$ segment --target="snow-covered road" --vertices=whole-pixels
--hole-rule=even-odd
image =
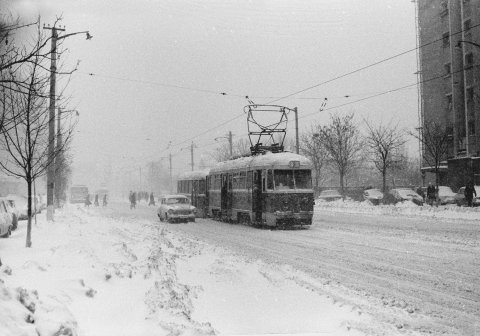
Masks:
[[[480,227],[478,222],[427,218],[349,214],[336,213],[317,209],[314,226],[305,230],[270,231],[200,219],[195,224],[169,224],[167,230],[204,242],[229,249],[248,260],[260,260],[270,265],[275,265],[288,278],[316,293],[330,296],[374,317],[368,329],[361,329],[369,334],[385,333],[393,334],[395,329],[405,332],[420,332],[428,334],[473,335],[479,329],[480,305]]]

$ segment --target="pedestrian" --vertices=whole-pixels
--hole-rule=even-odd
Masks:
[[[87,208],[91,205],[90,196],[88,193],[86,196],[85,203],[85,207],[87,207]]]
[[[433,186],[431,182],[430,182],[427,188],[427,203],[432,206],[436,199],[436,190],[435,186]]]
[[[151,205],[155,206],[155,201],[154,196],[152,191],[150,194],[149,206]]]
[[[94,204],[95,206],[99,206],[99,202],[98,195],[97,193],[95,196]]]
[[[103,199],[103,206],[106,206],[107,204],[107,194],[104,194]]]
[[[130,191],[129,200],[130,198],[130,209],[132,209],[136,207],[136,196],[135,192]]]
[[[467,206],[472,207],[473,205],[473,194],[474,196],[474,193],[476,198],[477,194],[473,184],[469,183],[465,188],[464,193],[467,204]]]

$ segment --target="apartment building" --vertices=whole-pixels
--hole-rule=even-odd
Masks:
[[[458,187],[470,182],[480,185],[480,28],[480,0],[417,0],[418,38],[420,47],[419,52],[419,70],[422,122],[433,120],[446,126],[449,136],[447,161],[442,163],[441,183]],[[433,171],[424,163],[423,171],[427,173]]]

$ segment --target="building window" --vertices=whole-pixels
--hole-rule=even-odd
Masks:
[[[465,68],[469,68],[473,66],[473,54],[474,53],[470,52],[466,54],[465,55]]]
[[[444,16],[448,15],[448,2],[446,1],[442,1],[440,5],[440,16],[444,17]]]
[[[451,74],[451,63],[446,63],[445,65],[444,63],[445,75],[446,76],[450,76]]]
[[[471,136],[475,135],[475,122],[473,121],[469,121],[468,124],[468,132],[469,136]]]
[[[450,45],[450,39],[449,32],[447,32],[442,35],[443,48],[444,47],[449,47]]]
[[[466,94],[468,102],[472,102],[474,98],[474,91],[473,87],[468,87],[466,91]]]
[[[447,94],[446,97],[446,101],[447,111],[452,111],[452,94]]]
[[[466,32],[470,30],[471,28],[471,21],[472,20],[468,19],[464,21],[464,31]]]

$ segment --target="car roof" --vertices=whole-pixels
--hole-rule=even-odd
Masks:
[[[188,200],[188,197],[184,195],[180,194],[172,194],[170,195],[164,195],[160,197],[163,198],[187,198]]]

